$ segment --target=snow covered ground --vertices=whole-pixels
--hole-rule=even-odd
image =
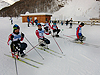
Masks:
[[[85,25],[82,29],[84,36],[86,36],[86,41],[83,43],[87,43],[90,45],[83,45],[71,42],[73,39],[74,38],[76,38],[75,35],[75,30],[78,25],[73,25],[73,28],[71,29],[69,29],[69,25],[67,26],[63,25],[62,27],[59,23],[58,26],[62,31],[59,34],[59,35],[64,38],[55,38],[60,47],[63,52],[63,53],[65,56],[57,54],[53,52],[51,52],[59,56],[62,56],[62,58],[60,58],[58,57],[41,50],[40,50],[36,48],[39,53],[44,57],[44,60],[40,57],[34,49],[28,53],[26,54],[28,55],[27,57],[40,62],[44,64],[43,65],[37,64],[33,62],[29,61],[26,60],[26,61],[39,67],[38,69],[30,66],[26,64],[19,61],[17,61],[18,75],[100,75],[100,38],[100,33],[99,35],[100,29],[100,25],[96,26]],[[14,59],[8,57],[3,54],[6,54],[11,55],[10,52],[10,48],[7,44],[8,35],[11,33],[12,33],[12,29],[13,25],[10,25],[10,21],[8,17],[4,18],[0,17],[0,52],[0,75],[16,75],[15,63]],[[32,26],[32,24],[28,29],[27,24],[28,23],[23,23],[21,22],[21,18],[13,18],[14,20],[14,24],[18,24],[21,28],[21,30],[20,31],[24,33],[26,38],[31,42],[34,46],[38,44],[37,40],[38,40],[35,34],[35,30],[38,28],[36,26]],[[51,44],[50,43],[49,48],[57,52],[61,53],[61,52],[58,47],[51,35],[45,35],[45,37],[46,37],[50,40]],[[32,48],[30,44],[24,38],[24,43],[25,41],[28,45],[26,52]],[[62,35],[67,35],[67,37]],[[70,37],[74,37],[72,38]]]

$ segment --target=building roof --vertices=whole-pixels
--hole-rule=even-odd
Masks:
[[[100,18],[92,18],[89,20],[100,20]]]
[[[50,13],[30,13],[28,12],[24,14],[19,15],[22,16],[27,16],[38,15],[47,15],[52,16],[52,14]]]

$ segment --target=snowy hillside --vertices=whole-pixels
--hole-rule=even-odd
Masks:
[[[2,0],[12,5],[14,3],[18,1],[21,1],[19,0]]]
[[[20,1],[18,0],[0,0],[0,9],[2,9],[3,8],[11,5],[17,1]]]
[[[87,44],[81,44],[73,43],[72,40],[74,40],[76,38],[75,34],[76,28],[78,25],[73,24],[73,28],[71,29],[69,29],[69,24],[68,26],[57,24],[61,31],[59,34],[62,38],[55,38],[55,39],[63,52],[64,55],[62,55],[60,50],[56,43],[51,35],[45,35],[45,37],[49,39],[51,43],[50,42],[49,48],[56,52],[58,52],[57,53],[52,52],[53,51],[47,50],[48,51],[52,53],[49,53],[45,51],[41,50],[37,48],[36,48],[39,53],[44,57],[44,60],[42,60],[42,59],[34,49],[32,50],[28,53],[27,54],[28,56],[26,57],[36,61],[43,63],[43,65],[38,64],[34,62],[24,59],[22,60],[24,60],[31,64],[38,66],[40,68],[35,68],[31,66],[26,64],[19,61],[17,61],[17,63],[18,75],[100,75],[100,34],[96,33],[99,32],[100,32],[100,23],[99,26],[95,26],[85,25],[82,29],[83,35],[86,36],[86,41],[83,42]],[[12,29],[13,25],[10,25],[10,22],[9,17],[4,18],[0,17],[0,38],[0,75],[16,75],[15,60],[11,58],[4,55],[5,54],[11,55],[10,51],[10,47],[7,45],[8,35],[13,31]],[[37,26],[34,26],[30,25],[30,27],[27,27],[27,23],[22,23],[21,18],[13,18],[14,22],[14,24],[18,24],[19,25],[21,30],[20,31],[24,33],[26,38],[31,42],[33,46],[37,45],[38,44],[38,40],[35,34],[35,30],[37,29]],[[25,38],[24,41],[25,42],[29,45],[27,46],[26,52],[30,50],[32,47]],[[57,57],[59,56],[63,57],[61,58]],[[56,54],[54,55],[51,54]],[[64,36],[65,35],[67,36]],[[60,54],[57,54],[58,53]]]
[[[57,19],[55,18],[59,19],[63,19],[61,20],[73,18],[73,20],[89,20],[91,18],[98,18],[99,16],[99,12],[100,2],[95,0],[73,0],[71,1],[69,0],[65,6],[58,11],[53,14],[53,19]]]
[[[10,4],[4,1],[0,0],[0,9],[1,9],[10,5]]]

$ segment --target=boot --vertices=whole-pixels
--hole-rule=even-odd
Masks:
[[[46,46],[44,44],[40,44],[39,46]]]
[[[57,34],[54,36],[59,37],[59,35]]]
[[[21,57],[24,57],[26,54],[23,52],[21,55],[20,53]]]

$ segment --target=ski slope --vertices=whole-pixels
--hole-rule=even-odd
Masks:
[[[99,35],[100,29],[100,25],[96,26],[85,25],[82,29],[84,36],[86,36],[86,41],[83,43],[87,43],[90,45],[83,45],[71,42],[74,39],[72,38],[76,38],[75,35],[75,30],[78,25],[73,24],[73,28],[71,29],[69,29],[69,25],[67,26],[63,25],[62,27],[59,23],[58,26],[61,30],[62,31],[58,34],[63,38],[55,38],[55,39],[59,45],[65,56],[52,52],[50,52],[56,55],[63,57],[61,58],[60,58],[51,54],[41,50],[37,48],[36,49],[44,58],[44,60],[42,60],[42,59],[34,49],[26,54],[28,55],[27,57],[29,58],[37,61],[43,63],[43,65],[38,64],[27,60],[24,60],[30,63],[39,67],[38,69],[26,64],[19,61],[17,61],[18,75],[100,75],[100,33]],[[16,75],[15,62],[15,60],[11,58],[4,55],[5,54],[11,55],[10,52],[10,48],[7,44],[8,35],[13,31],[12,29],[13,25],[10,25],[10,22],[9,17],[4,18],[0,17],[0,52],[0,75]],[[26,38],[31,42],[33,46],[37,45],[38,44],[38,40],[35,34],[35,30],[38,28],[35,26],[30,25],[29,29],[27,26],[27,23],[23,23],[21,22],[21,18],[13,18],[14,22],[14,24],[18,24],[21,28],[21,30],[20,31],[24,33]],[[45,37],[49,39],[51,43],[50,42],[49,48],[59,53],[61,53],[61,52],[54,40],[52,36],[50,35],[45,35]],[[24,43],[25,41],[28,45],[26,52],[32,48],[30,44],[28,43],[26,39],[24,39]],[[63,36],[63,34],[65,35],[67,36]]]

